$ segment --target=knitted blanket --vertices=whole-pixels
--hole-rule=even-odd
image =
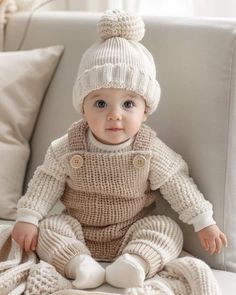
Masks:
[[[50,295],[48,294],[58,295],[118,295],[121,289],[117,289],[117,293],[112,293],[92,291],[73,290],[70,281],[64,278],[56,271],[54,267],[43,261],[38,261],[36,256],[33,252],[25,253],[11,238],[12,225],[0,225],[0,295],[18,295],[22,294],[29,295]],[[221,293],[215,278],[209,266],[204,262],[196,258],[189,256],[185,256],[177,259],[173,260],[166,265],[164,269],[152,278],[145,281],[143,288],[131,288],[122,290],[122,294],[131,295],[209,295],[220,295]]]

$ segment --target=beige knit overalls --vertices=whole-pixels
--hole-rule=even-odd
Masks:
[[[73,256],[81,254],[91,254],[97,261],[112,261],[118,256],[124,253],[137,254],[144,258],[149,263],[149,272],[147,277],[152,277],[156,272],[160,271],[167,262],[177,257],[182,250],[183,242],[182,232],[177,224],[167,216],[152,216],[144,217],[150,210],[150,206],[155,200],[154,194],[150,190],[148,181],[151,155],[150,148],[154,134],[151,130],[144,127],[138,133],[134,142],[132,151],[123,153],[92,153],[87,151],[86,136],[86,122],[80,121],[73,124],[68,133],[70,154],[65,157],[64,162],[69,175],[64,193],[61,199],[66,208],[63,214],[47,217],[40,222],[39,227],[40,231],[39,235],[37,251],[40,258],[54,265],[58,271],[64,275],[64,267]]]

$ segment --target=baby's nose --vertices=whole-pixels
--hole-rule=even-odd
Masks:
[[[108,113],[107,118],[109,120],[121,120],[122,117],[121,112],[118,108],[116,108],[112,110]]]

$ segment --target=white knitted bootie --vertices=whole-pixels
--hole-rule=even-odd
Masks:
[[[127,253],[122,255],[106,268],[106,282],[114,287],[123,288],[138,287],[142,287],[145,279],[145,275],[148,269],[148,266],[144,259],[136,255],[131,255]]]
[[[89,255],[83,254],[76,256],[72,258],[65,268],[65,273],[67,277],[74,280],[72,283],[73,286],[78,289],[84,289],[95,288],[99,286],[104,283],[105,279],[105,269],[93,258]]]

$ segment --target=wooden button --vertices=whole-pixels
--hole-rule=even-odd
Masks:
[[[146,162],[146,158],[145,157],[141,155],[136,155],[138,156],[135,156],[133,160],[133,164],[135,168],[140,168],[144,167]]]
[[[70,160],[70,164],[72,168],[77,169],[82,167],[83,165],[83,161],[84,163],[83,157],[79,155],[74,155]]]

